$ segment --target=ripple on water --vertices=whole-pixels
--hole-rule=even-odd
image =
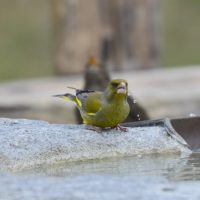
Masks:
[[[70,163],[60,162],[56,164],[48,166],[42,166],[29,170],[23,172],[23,174],[29,174],[53,176],[66,177],[68,176],[73,177],[81,175],[93,175],[95,174],[121,176],[128,176],[132,175],[143,176],[151,176],[162,177],[166,178],[171,181],[181,181],[200,180],[200,153],[194,153],[189,155],[185,155],[177,154],[171,153],[173,154],[161,154],[141,155],[129,157],[117,158],[113,158],[98,160],[93,160],[81,162],[74,162]]]

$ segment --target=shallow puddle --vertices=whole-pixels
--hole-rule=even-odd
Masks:
[[[194,153],[189,155],[171,154],[162,154],[140,155],[132,157],[114,158],[105,159],[101,160],[93,160],[85,162],[58,163],[54,165],[49,166],[41,166],[34,169],[30,170],[23,171],[23,174],[42,175],[49,176],[69,177],[73,177],[83,175],[103,175],[126,176],[132,175],[141,176],[145,176],[162,177],[166,178],[171,181],[196,180],[200,180],[200,153]],[[17,173],[22,175],[22,173]]]

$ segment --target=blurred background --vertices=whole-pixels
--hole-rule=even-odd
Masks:
[[[74,123],[75,119],[72,105],[50,97],[54,94],[68,92],[67,86],[72,86],[80,88],[84,88],[84,74],[89,56],[95,56],[98,62],[103,64],[110,76],[124,78],[129,81],[129,90],[147,111],[152,119],[158,118],[187,116],[192,113],[198,114],[200,110],[200,70],[198,66],[200,62],[200,28],[199,24],[200,18],[200,0],[124,0],[44,0],[0,0],[0,90],[1,94],[0,105],[0,117],[43,119],[55,123]]]

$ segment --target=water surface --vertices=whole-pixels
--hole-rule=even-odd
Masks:
[[[31,170],[23,171],[23,174],[29,174],[50,176],[67,177],[73,177],[83,175],[103,175],[126,176],[131,176],[162,177],[166,178],[170,181],[183,181],[200,180],[200,153],[194,153],[189,155],[173,154],[162,154],[140,155],[131,157],[113,158],[98,160],[93,160],[85,162],[77,162],[65,163],[63,162],[48,166],[41,166]]]

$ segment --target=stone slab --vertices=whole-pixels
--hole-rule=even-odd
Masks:
[[[83,125],[72,125],[52,124],[42,121],[22,119],[12,119],[0,118],[0,169],[7,171],[18,171],[29,168],[33,168],[39,165],[44,165],[54,164],[60,162],[85,161],[85,160],[109,158],[113,157],[132,156],[141,154],[160,153],[185,152],[190,152],[186,147],[181,145],[177,141],[170,137],[164,128],[159,126],[153,127],[145,127],[129,128],[126,133],[115,130],[110,130],[99,133],[88,129]]]

